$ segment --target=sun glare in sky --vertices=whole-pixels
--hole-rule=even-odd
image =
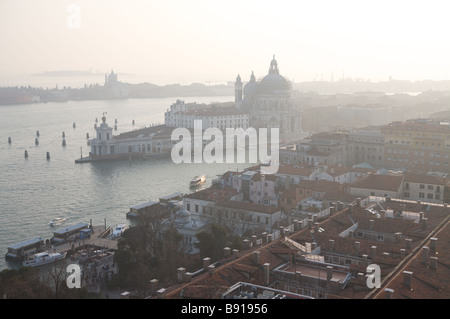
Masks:
[[[219,82],[233,81],[239,73],[246,81],[253,70],[258,78],[267,73],[270,61],[275,53],[282,74],[294,81],[328,80],[349,77],[382,82],[390,77],[406,80],[450,80],[450,54],[448,1],[276,1],[232,0],[222,1],[178,0],[160,1],[118,0],[114,1],[90,0],[57,1],[31,0],[2,0],[0,4],[0,38],[3,46],[0,52],[0,74],[27,74],[45,71],[68,70],[91,70],[105,73],[113,69],[123,73],[149,75],[155,84],[202,82],[206,81]]]

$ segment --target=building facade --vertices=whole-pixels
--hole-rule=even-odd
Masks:
[[[193,129],[195,121],[201,121],[202,129],[217,128],[221,130],[226,130],[228,127],[233,129],[240,128],[247,129],[249,126],[249,114],[236,108],[232,105],[226,104],[209,105],[192,103],[186,103],[178,99],[165,113],[165,125],[172,127],[181,127]]]

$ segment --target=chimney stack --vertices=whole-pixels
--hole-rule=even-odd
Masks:
[[[357,257],[359,255],[360,251],[360,243],[359,241],[355,241],[354,244],[354,253]]]
[[[375,259],[376,255],[376,250],[377,246],[371,246],[371,252],[370,257],[373,261]]]
[[[412,278],[413,272],[407,271],[403,271],[403,283],[407,289],[412,289]]]
[[[385,291],[385,295],[386,299],[392,299],[393,297],[394,290],[389,288],[386,288]]]
[[[406,238],[405,241],[405,249],[407,250],[411,250],[412,239],[410,238]]]
[[[433,237],[431,238],[430,239],[430,250],[432,253],[436,253],[437,251],[437,242],[438,238]]]
[[[177,275],[178,283],[182,283],[184,281],[185,277],[186,269],[183,267],[181,267],[177,269]]]
[[[429,247],[425,246],[422,249],[422,262],[425,266],[426,265],[428,264],[429,252]]]
[[[206,271],[207,270],[210,264],[211,258],[207,257],[206,256],[203,260],[203,267]]]
[[[266,286],[268,286],[270,282],[270,263],[266,263],[263,265],[264,271],[264,282]]]
[[[152,279],[150,282],[150,294],[153,296],[157,293],[159,281],[158,279]]]
[[[369,229],[372,230],[374,229],[374,220],[372,219],[370,220],[369,221]]]
[[[256,265],[259,265],[260,261],[260,251],[255,251],[251,254],[253,255],[253,260]]]
[[[190,272],[186,272],[185,275],[184,281],[188,283],[189,282],[193,279],[192,278],[193,274]]]
[[[227,258],[231,256],[231,248],[229,247],[224,247],[223,251],[224,253],[224,258]]]
[[[430,257],[430,266],[433,270],[437,270],[437,268],[438,258],[436,257]]]
[[[209,275],[213,275],[215,270],[215,266],[213,265],[209,265],[208,268]]]
[[[424,218],[426,217],[422,218],[422,229],[426,229],[427,225],[428,218]]]
[[[162,288],[157,291],[157,295],[159,299],[165,299],[166,295],[166,289],[164,288]]]
[[[325,267],[327,268],[327,282],[329,282],[332,278],[333,272],[333,268],[334,267],[330,266]]]

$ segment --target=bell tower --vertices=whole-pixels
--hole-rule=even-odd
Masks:
[[[235,103],[240,103],[242,100],[243,87],[240,75],[238,75],[236,79],[235,86]]]

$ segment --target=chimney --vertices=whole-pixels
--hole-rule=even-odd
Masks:
[[[433,270],[437,270],[438,258],[436,257],[430,257],[430,266]]]
[[[436,253],[437,251],[437,242],[438,238],[433,237],[431,238],[430,239],[430,250],[432,253]]]
[[[253,260],[256,265],[259,265],[260,261],[260,251],[255,251],[251,254],[253,255]]]
[[[256,246],[257,242],[257,238],[258,239],[256,235],[252,235],[251,237],[251,241],[253,246]]]
[[[159,299],[165,299],[166,295],[166,289],[164,288],[162,288],[157,291],[157,295]]]
[[[406,255],[406,249],[400,249],[400,256],[402,260]]]
[[[265,244],[268,242],[268,234],[267,232],[263,232],[261,235],[262,239],[262,243]]]
[[[354,235],[354,231],[352,230],[351,229],[348,233],[348,238],[353,238]]]
[[[425,266],[426,265],[428,264],[429,252],[429,247],[425,246],[422,249],[422,262]]]
[[[390,196],[386,196],[385,199],[386,202],[391,202],[391,197]]]
[[[266,263],[263,265],[264,271],[264,282],[266,286],[268,286],[270,282],[270,263]]]
[[[246,239],[245,239],[241,242],[243,242],[243,247],[248,248],[252,247],[251,246],[251,244],[250,240]]]
[[[239,250],[235,249],[232,250],[232,254],[234,257],[235,255],[236,257],[239,252]]]
[[[424,216],[424,213],[423,212],[419,212],[419,223],[422,223],[422,220]]]
[[[329,283],[332,278],[333,272],[333,268],[332,266],[328,266],[326,267],[327,271],[327,283],[328,281]]]
[[[329,208],[330,216],[333,216],[335,212],[335,206],[330,206]]]
[[[186,271],[187,270],[183,267],[181,267],[177,269],[177,275],[178,283],[182,283],[184,281],[185,277],[184,278]]]
[[[412,278],[413,272],[407,271],[403,271],[403,283],[407,289],[412,289]]]
[[[406,250],[410,250],[411,249],[412,239],[410,238],[406,238],[405,241],[405,246]]]
[[[395,235],[395,242],[399,242],[401,238],[402,233],[400,232],[396,232]]]
[[[226,258],[230,257],[231,253],[231,248],[229,247],[224,247],[223,251],[224,257],[225,258]]]
[[[428,218],[424,218],[426,217],[422,218],[422,228],[423,230],[426,229],[427,225]]]
[[[317,246],[317,243],[316,242],[312,242],[311,245],[311,251],[315,250]]]
[[[193,279],[192,278],[193,274],[190,272],[186,272],[185,275],[184,281],[188,283],[189,282]]]
[[[371,250],[370,257],[373,261],[374,260],[376,256],[376,250],[377,246],[371,246]]]
[[[394,290],[389,288],[386,288],[385,291],[385,295],[386,299],[392,299],[393,297]]]
[[[358,206],[360,209],[361,205],[361,198],[357,198],[356,200],[357,204],[357,208]]]
[[[268,234],[267,238],[268,238],[267,242],[268,240],[268,243],[272,242],[273,238],[273,234]]]
[[[301,271],[296,271],[295,273],[295,277],[296,281],[301,282],[302,280],[302,275]]]
[[[207,270],[210,264],[211,258],[207,257],[206,256],[203,260],[203,269]]]
[[[158,279],[152,279],[150,282],[150,294],[153,296],[157,293],[159,281]]]
[[[360,243],[359,241],[355,241],[354,244],[354,253],[357,257],[360,253]]]
[[[335,240],[331,239],[329,241],[329,248],[331,252],[333,252],[335,247]]]
[[[122,293],[121,294],[121,299],[129,299],[130,295],[130,292],[126,291]]]
[[[215,266],[213,265],[209,265],[208,268],[209,275],[213,275],[215,270]]]
[[[372,219],[370,220],[369,221],[369,229],[372,230],[374,229],[374,220]]]

